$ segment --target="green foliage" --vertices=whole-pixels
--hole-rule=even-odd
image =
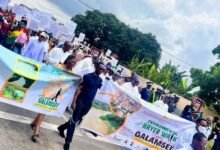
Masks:
[[[200,85],[200,81],[201,83],[204,78],[204,73],[201,69],[193,68],[190,70],[190,75],[191,73],[190,77],[192,78],[192,82],[190,86],[190,89],[192,89]]]
[[[7,83],[3,89],[3,96],[6,98],[14,100],[18,102],[22,101],[25,94],[24,90],[18,88],[12,85],[8,84]]]
[[[220,58],[220,45],[217,46],[217,47],[212,50],[212,52],[213,54],[218,56],[219,60]]]
[[[152,63],[147,63],[145,60],[145,59],[140,60],[139,57],[135,56],[130,60],[132,61],[127,64],[128,68],[132,70],[132,71],[137,73],[138,74],[143,77],[147,77],[147,73],[148,73],[152,65]]]
[[[108,114],[104,116],[102,116],[99,118],[107,122],[108,122],[109,125],[113,128],[115,129],[113,130],[117,130],[122,124],[123,126],[123,124],[125,120],[125,118],[121,118],[116,115],[112,113],[110,114]]]
[[[205,101],[208,106],[212,106],[219,114],[220,112],[220,63],[218,63],[216,64],[210,68],[210,71],[208,71],[202,72],[201,70],[193,68],[191,71],[192,72],[191,77],[193,80],[193,84],[200,87],[200,92],[199,90],[198,96]]]
[[[142,33],[137,30],[130,27],[119,21],[113,14],[107,13],[102,13],[96,10],[94,11],[88,11],[83,15],[77,15],[71,19],[77,24],[76,33],[77,35],[81,32],[85,33],[87,42],[94,46],[101,49],[105,48],[106,49],[112,49],[113,53],[117,53],[120,61],[124,64],[129,63],[134,55],[139,55],[140,59],[145,61],[143,62],[153,62],[157,67],[161,54],[161,49],[160,45],[157,41],[155,36],[150,33]]]
[[[156,65],[153,65],[149,71],[147,76],[148,78],[149,79],[156,82],[157,80],[157,76],[158,78],[159,74],[157,70]]]
[[[162,86],[166,89],[167,89],[178,94],[182,94],[186,92],[187,88],[187,81],[182,79],[185,77],[186,77],[185,72],[179,72],[178,69],[179,66],[173,66],[170,61],[169,63],[165,64],[160,70],[160,68],[157,70],[155,65],[153,65],[148,73],[148,78],[153,81]]]
[[[93,107],[97,109],[106,111],[110,111],[110,109],[109,105],[103,102],[95,100],[93,103]]]

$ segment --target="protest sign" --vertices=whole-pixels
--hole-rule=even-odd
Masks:
[[[19,5],[15,4],[12,10],[12,12],[16,14],[16,16],[20,16],[20,17],[24,16],[29,19],[31,18],[32,14],[31,15],[31,10],[24,6]]]
[[[105,55],[108,57],[111,55],[112,51],[108,49]]]
[[[39,25],[37,21],[33,20],[29,20],[28,24],[27,25],[28,28],[36,31],[37,30],[39,29]]]
[[[5,9],[6,7],[7,9],[9,2],[10,4],[10,0],[0,0],[0,7]]]
[[[118,60],[113,57],[111,57],[111,61],[110,61],[113,67],[116,67],[118,63]]]
[[[37,62],[30,59],[25,58],[10,51],[0,46],[0,67],[2,71],[0,75],[0,102],[2,102],[19,107],[40,113],[47,114],[45,115],[61,116],[64,112],[66,108],[71,102],[73,98],[74,92],[79,82],[80,77],[75,75],[59,69],[55,67]]]
[[[200,112],[202,107],[204,103],[204,101],[197,97],[194,97],[193,99],[194,107],[195,111]]]
[[[79,38],[78,38],[80,42],[83,42],[84,38],[85,38],[85,34],[84,33],[80,33]]]
[[[110,81],[105,80],[101,89],[97,93],[92,108],[82,123],[81,128],[89,130],[98,134],[108,139],[112,140],[120,145],[136,150],[142,150],[146,149],[151,150],[174,150],[174,147],[177,143],[177,138],[179,134],[183,129],[189,128],[194,128],[195,124],[179,117],[169,113],[161,110],[157,108],[151,104],[141,100],[133,96],[132,94],[125,91],[119,86]]]
[[[79,38],[75,37],[73,43],[74,45],[78,45],[79,43]]]
[[[48,33],[52,33],[54,37],[58,38],[61,34],[59,30],[59,25],[56,23],[57,22],[51,19],[49,23],[49,24],[45,29]]]

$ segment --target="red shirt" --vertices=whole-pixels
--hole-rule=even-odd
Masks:
[[[6,35],[8,35],[9,32],[11,27],[11,23],[6,23],[4,19],[2,22],[2,25],[1,32],[5,34]]]

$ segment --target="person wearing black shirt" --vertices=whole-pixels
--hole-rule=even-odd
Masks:
[[[220,123],[217,123],[213,131],[209,137],[208,140],[210,140],[214,139],[214,144],[211,150],[220,150]]]
[[[100,89],[102,85],[102,80],[99,76],[104,70],[105,72],[105,67],[102,63],[99,63],[95,64],[95,72],[87,74],[83,76],[83,80],[82,82],[76,91],[73,101],[71,106],[73,110],[73,112],[72,116],[69,121],[59,126],[58,129],[59,133],[61,137],[65,137],[64,132],[64,130],[68,129],[67,130],[67,135],[65,139],[64,150],[69,150],[70,144],[72,141],[73,136],[75,129],[76,123],[82,119],[84,115],[85,115],[88,113],[92,106],[93,99],[94,99],[98,89]]]
[[[189,105],[185,106],[184,110],[182,112],[181,117],[187,120],[192,121],[193,121],[192,113],[195,112],[194,107],[193,101],[191,105]]]

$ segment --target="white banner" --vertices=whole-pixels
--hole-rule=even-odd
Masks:
[[[73,98],[74,93],[80,81],[80,77],[75,75],[59,69],[55,67],[44,64],[25,58],[10,51],[0,46],[0,66],[1,70],[0,79],[0,102],[2,102],[19,107],[48,115],[61,116],[64,112],[66,108],[71,102]]]
[[[95,98],[92,108],[84,120],[81,127],[88,130],[92,131],[108,139],[112,140],[120,145],[130,148],[134,150],[174,150],[177,143],[177,138],[183,129],[193,129],[195,126],[195,124],[167,112],[163,111],[149,103],[135,97],[132,94],[125,91],[119,86],[115,84],[111,81],[105,80],[102,87],[98,92]]]

